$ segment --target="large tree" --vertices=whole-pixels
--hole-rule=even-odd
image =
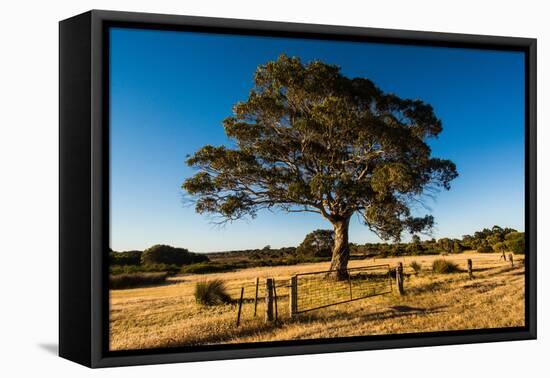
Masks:
[[[403,99],[391,93],[385,93],[366,78],[346,78],[337,67],[316,60],[304,65],[299,58],[281,55],[278,59],[259,66],[254,76],[254,85],[247,100],[236,104],[232,115],[223,121],[225,132],[234,142],[233,147],[205,145],[186,161],[200,171],[183,183],[183,188],[195,198],[197,213],[217,213],[227,221],[249,216],[254,217],[259,210],[277,208],[290,212],[305,212],[318,213],[333,225],[335,242],[332,252],[331,269],[338,280],[347,277],[347,265],[349,257],[348,229],[352,214],[359,214],[367,227],[384,239],[399,240],[404,230],[415,234],[430,229],[435,221],[431,215],[417,216],[412,207],[423,201],[423,193],[450,188],[450,183],[458,174],[452,161],[432,157],[427,140],[437,136],[442,130],[441,122],[435,115],[431,106],[420,100]]]

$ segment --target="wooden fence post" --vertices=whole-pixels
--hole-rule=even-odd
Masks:
[[[513,255],[514,254],[510,253],[508,254],[508,258],[511,264],[511,267],[514,267]]]
[[[396,284],[399,296],[404,294],[403,281],[403,265],[400,261],[397,265],[396,270]]]
[[[266,283],[265,292],[266,290],[265,299],[265,303],[266,307],[265,312],[265,321],[266,323],[272,321],[273,321],[273,280],[272,278],[268,278],[267,280],[266,278]]]
[[[468,259],[467,262],[467,267],[469,279],[473,279],[472,261],[471,259],[470,259]]]
[[[289,308],[290,316],[291,318],[295,318],[297,314],[297,292],[298,294],[297,288],[298,278],[296,275],[291,277],[290,281],[289,298]]]
[[[241,313],[243,297],[244,293],[244,287],[241,287],[240,297],[238,305],[238,311],[236,324],[237,328],[240,324]]]
[[[350,300],[354,299],[353,298],[352,284],[351,277],[351,273],[350,275],[348,270],[348,278],[349,290]]]
[[[273,281],[273,289],[274,305],[275,321],[278,321],[278,310],[277,299],[276,282],[274,278]]]
[[[256,277],[255,282],[255,293],[254,310],[254,317],[256,317],[257,311],[258,296],[259,284],[259,277]]]

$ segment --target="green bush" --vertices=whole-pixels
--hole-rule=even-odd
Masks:
[[[432,271],[435,273],[443,274],[459,272],[460,270],[457,264],[451,262],[444,259],[437,259],[433,261],[432,266]]]
[[[477,248],[477,252],[482,253],[488,253],[493,252],[493,248],[489,245],[482,245]]]
[[[415,261],[413,261],[410,263],[410,267],[414,270],[416,274],[420,273],[421,269],[421,264]]]
[[[212,281],[200,282],[196,283],[194,295],[197,303],[208,306],[226,304],[231,302],[231,298],[229,294],[227,294],[224,282],[221,280],[210,280]]]
[[[144,251],[141,257],[141,262],[145,265],[160,264],[177,265],[179,266],[209,261],[208,257],[204,255],[190,252],[186,249],[173,247],[168,245],[154,245]]]
[[[141,263],[141,259],[142,251],[135,251],[117,252],[111,251],[109,254],[110,261],[110,265],[138,265]]]
[[[505,242],[497,242],[492,246],[493,250],[499,252],[503,252],[507,250],[507,247]]]
[[[505,240],[506,247],[511,251],[518,254],[524,254],[525,252],[525,240],[524,233],[518,232],[513,232],[506,235]]]
[[[466,249],[459,241],[455,240],[453,242],[453,253],[460,253],[462,252]]]
[[[110,289],[125,289],[144,286],[153,285],[163,284],[168,276],[168,273],[164,272],[155,272],[145,273],[126,273],[115,275],[110,275],[109,284]]]

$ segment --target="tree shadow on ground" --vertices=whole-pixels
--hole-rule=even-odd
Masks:
[[[449,282],[432,282],[427,284],[420,287],[415,287],[409,288],[406,290],[406,294],[409,295],[415,295],[430,292],[439,290],[443,288],[444,286],[449,284]]]
[[[491,277],[503,274],[504,273],[510,272],[510,271],[518,269],[520,267],[516,266],[512,267],[513,266],[509,266],[505,267],[496,268],[491,272],[488,273],[484,276],[488,277]]]
[[[482,282],[476,281],[463,286],[462,289],[474,289],[479,292],[486,292],[494,289],[498,287],[506,286],[506,284],[504,283],[488,282]]]

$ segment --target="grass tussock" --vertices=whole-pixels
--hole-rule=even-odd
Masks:
[[[442,274],[455,273],[460,271],[460,270],[457,264],[453,262],[443,259],[437,259],[432,262],[432,269],[433,273]]]
[[[231,296],[227,293],[224,281],[217,279],[209,281],[203,282],[197,282],[195,286],[195,290],[194,295],[196,302],[202,305],[208,306],[221,305],[226,304],[231,302]]]
[[[111,289],[125,289],[145,286],[154,285],[158,285],[164,283],[169,274],[166,272],[142,272],[140,273],[125,273],[114,275],[110,275],[109,285]]]
[[[414,271],[416,274],[420,273],[420,272],[422,268],[421,264],[420,264],[416,261],[412,261],[410,264],[410,266]]]

